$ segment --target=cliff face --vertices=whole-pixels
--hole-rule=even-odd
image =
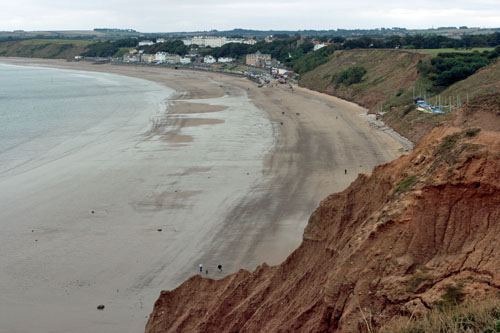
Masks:
[[[252,273],[243,270],[217,281],[195,275],[173,291],[162,291],[146,326],[146,332],[196,331],[201,332],[240,332],[331,331],[348,332],[359,331],[369,325],[378,325],[398,314],[415,314],[435,306],[449,285],[459,286],[467,298],[478,298],[500,290],[500,190],[500,134],[483,130],[464,130],[454,127],[437,127],[411,154],[375,168],[371,175],[360,175],[345,191],[328,196],[312,215],[304,232],[303,243],[280,265],[271,267],[263,264]]]

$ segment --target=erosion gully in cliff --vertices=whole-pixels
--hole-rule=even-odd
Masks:
[[[162,291],[147,324],[146,332],[287,332],[325,332],[329,331],[354,332],[365,330],[367,319],[376,327],[397,315],[417,316],[435,306],[449,285],[460,285],[467,299],[478,299],[500,290],[500,191],[500,133],[490,131],[441,126],[432,131],[411,154],[403,156],[392,162],[376,167],[371,174],[361,174],[345,191],[327,196],[313,213],[305,230],[302,245],[279,266],[260,265],[254,272],[241,270],[220,280],[194,276],[173,291]]]

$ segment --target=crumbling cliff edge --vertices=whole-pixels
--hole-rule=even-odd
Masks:
[[[241,270],[218,281],[195,275],[173,291],[162,291],[146,326],[146,332],[198,331],[203,332],[245,332],[326,331],[350,332],[362,330],[368,324],[376,326],[396,315],[416,315],[436,306],[449,285],[459,285],[466,299],[479,299],[500,290],[500,203],[500,133],[492,131],[440,126],[423,139],[412,153],[375,168],[371,174],[361,174],[345,191],[327,196],[313,213],[305,230],[302,244],[282,264],[275,266],[261,265],[253,272]]]

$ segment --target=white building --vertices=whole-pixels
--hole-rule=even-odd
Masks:
[[[264,41],[268,43],[272,42],[277,39],[277,38],[272,35],[267,35],[269,36],[266,36],[264,40],[266,40]]]
[[[314,46],[313,51],[316,51],[322,48],[328,46],[324,44],[317,44],[315,45]]]
[[[214,48],[217,47],[221,47],[226,43],[227,39],[226,37],[207,37],[205,40],[205,47],[210,47]]]
[[[244,41],[244,44],[253,45],[257,43],[258,42],[254,39],[248,39]]]
[[[141,46],[149,46],[154,45],[154,42],[153,42],[149,40],[142,40],[144,41],[140,41],[138,44],[139,48]]]
[[[166,58],[167,54],[166,52],[157,52],[155,55],[155,62],[160,63],[164,63],[166,62]]]
[[[192,38],[183,39],[182,41],[184,45],[189,46],[195,44],[201,47],[213,47],[211,48],[221,47],[228,43],[240,43],[252,45],[258,42],[253,39],[233,38],[229,39],[225,37],[220,37],[200,36],[196,36]]]
[[[253,39],[234,38],[233,38],[226,40],[226,44],[229,43],[240,43],[244,44],[253,45],[257,43],[257,41]]]
[[[226,43],[227,39],[226,37],[214,37],[196,36],[191,39],[191,45],[195,44],[201,47],[213,47],[211,48],[219,47],[223,46]]]
[[[166,39],[164,38],[157,38],[156,41],[156,43],[165,43],[166,41]]]
[[[191,58],[189,57],[181,57],[180,59],[180,63],[183,64],[190,64],[191,62]]]
[[[332,43],[328,42],[315,41],[313,42],[314,46],[313,51],[316,51],[327,46],[332,45]]]
[[[216,59],[213,56],[209,55],[204,57],[204,63],[208,64],[212,64],[216,63]]]
[[[195,37],[191,38],[191,43],[190,45],[196,44],[197,45],[200,47],[205,47],[205,39],[203,37],[199,36],[197,37]]]
[[[230,63],[234,61],[234,59],[230,57],[221,57],[216,60],[220,63]]]

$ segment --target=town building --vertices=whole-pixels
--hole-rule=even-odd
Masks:
[[[276,37],[272,35],[269,35],[265,37],[264,40],[265,42],[269,43],[275,41],[273,40],[277,40],[277,38]]]
[[[160,63],[164,63],[166,62],[166,58],[167,54],[166,52],[157,52],[155,55],[155,62]]]
[[[164,38],[157,38],[156,41],[156,43],[165,43],[166,41],[166,39]]]
[[[207,64],[212,64],[216,63],[216,59],[212,56],[210,55],[204,57],[203,62]]]
[[[144,53],[140,55],[140,61],[142,62],[149,63],[153,63],[155,60],[155,55],[151,54],[148,54]]]
[[[272,65],[271,59],[271,55],[269,54],[263,54],[259,51],[258,51],[254,54],[247,54],[246,57],[246,64],[251,66],[258,67],[267,67]]]
[[[258,42],[254,39],[234,38],[221,37],[203,36],[196,36],[194,37],[181,40],[185,44],[183,45],[189,46],[195,44],[201,47],[213,47],[211,48],[221,47],[228,43],[241,43],[246,44],[253,45]]]
[[[180,61],[181,57],[179,55],[175,54],[168,54],[168,52],[165,58],[165,63],[170,64],[175,64],[180,63]]]
[[[183,64],[189,64],[193,61],[191,61],[191,57],[181,57],[180,59],[180,63]]]
[[[154,42],[153,42],[149,40],[142,40],[144,41],[140,41],[138,44],[139,47],[144,46],[149,46],[154,45]]]
[[[138,54],[134,54],[128,53],[123,55],[123,62],[129,63],[133,63],[141,61],[140,60],[140,56]]]
[[[205,47],[213,47],[211,48],[221,47],[227,42],[227,38],[225,37],[208,37],[206,38],[205,39]]]
[[[221,57],[216,60],[220,63],[230,63],[234,61],[234,59],[230,57]]]
[[[316,51],[324,47],[331,45],[333,43],[328,42],[314,41],[313,40],[314,48],[313,46],[313,51]]]
[[[164,52],[157,52],[155,55],[155,59],[154,61],[158,63],[162,63],[173,64],[180,63],[180,61],[181,57],[179,55],[175,54],[171,54]]]
[[[213,47],[211,48],[219,47],[223,46],[226,43],[227,39],[226,37],[214,37],[196,36],[191,39],[191,44],[189,45],[195,44],[201,47]]]
[[[254,39],[235,38],[234,38],[231,38],[226,40],[226,44],[231,43],[240,43],[244,44],[253,45],[257,43],[258,42]]]

